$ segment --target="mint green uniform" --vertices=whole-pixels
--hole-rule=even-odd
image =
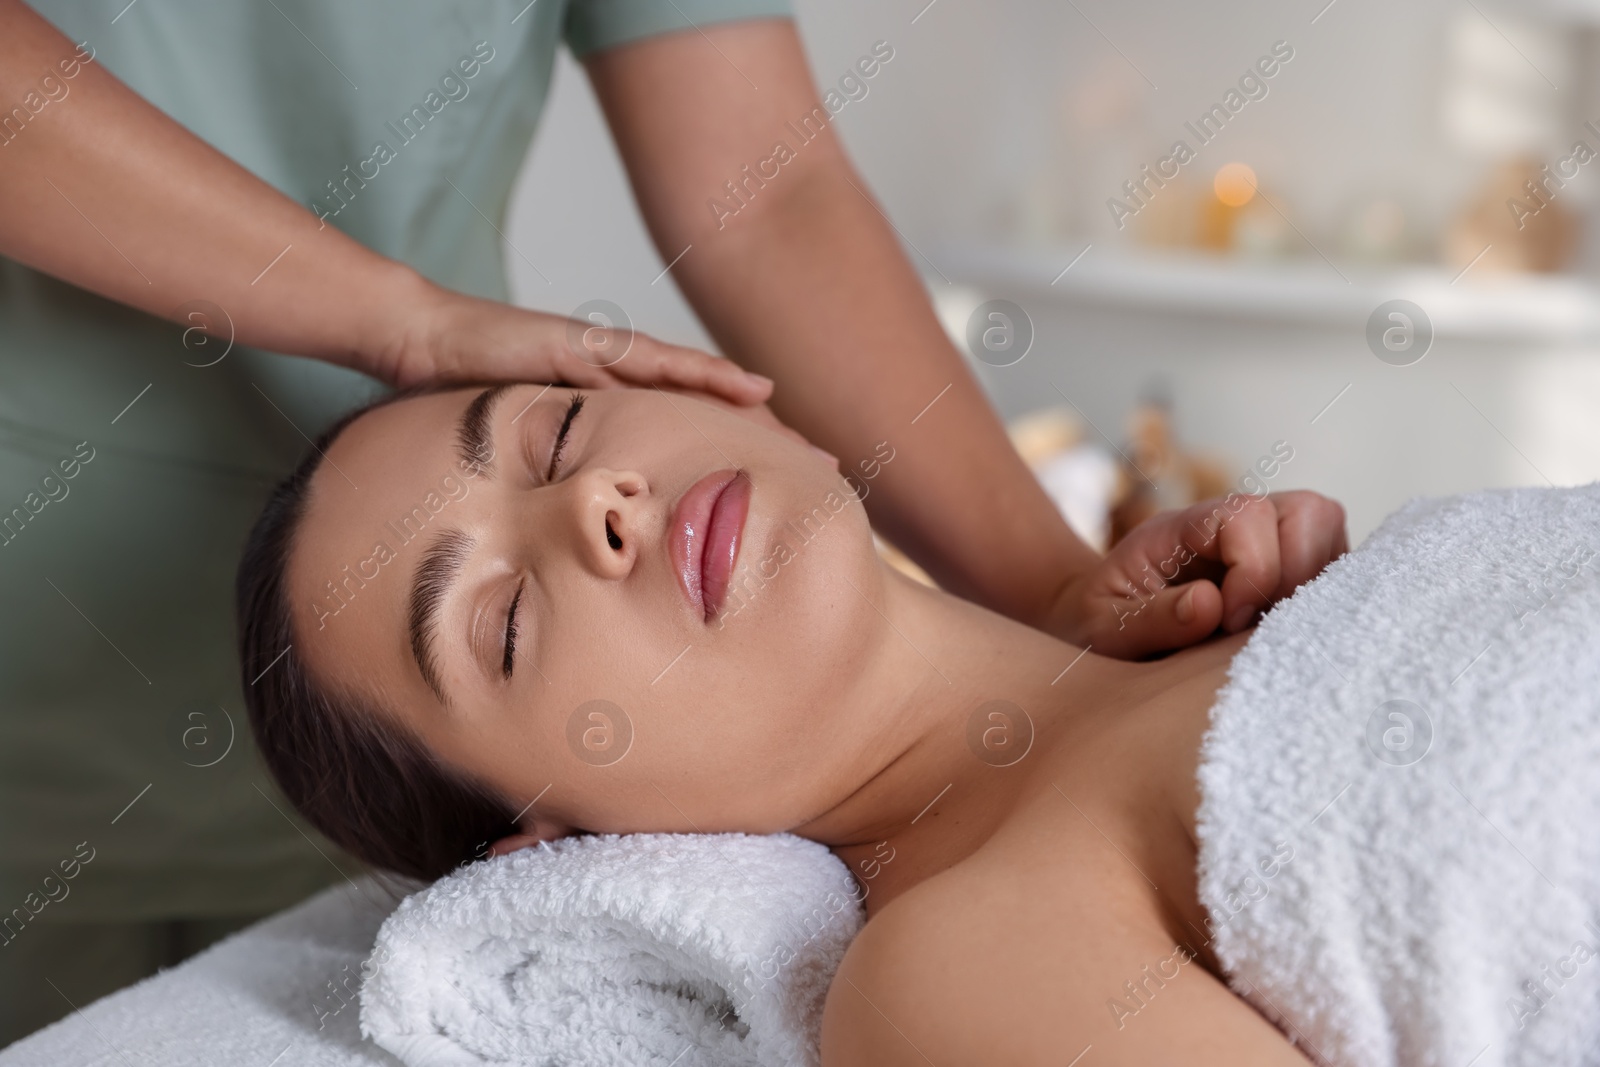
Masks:
[[[334,414],[374,394],[374,382],[335,367],[247,350],[226,346],[0,259],[0,694],[0,988],[0,1041],[68,1009],[44,977],[81,1005],[149,964],[98,959],[74,972],[85,935],[101,948],[142,935],[148,960],[150,939],[182,940],[174,921],[219,928],[289,904],[356,867],[290,822],[248,739],[235,657],[231,586],[241,543],[266,493]],[[142,96],[258,176],[378,252],[406,262],[440,284],[488,298],[507,296],[498,226],[546,96],[558,45],[583,54],[696,24],[787,13],[783,0],[125,0],[33,0],[37,10]],[[137,270],[86,222],[75,240],[102,241],[107,260]],[[31,117],[45,125],[72,105],[70,79],[66,94]]]

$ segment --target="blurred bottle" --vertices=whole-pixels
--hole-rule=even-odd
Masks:
[[[1115,544],[1135,526],[1156,513],[1227,493],[1230,484],[1224,466],[1213,458],[1187,452],[1179,445],[1173,428],[1169,393],[1163,383],[1154,383],[1129,416],[1129,437],[1122,456],[1124,491],[1111,513],[1111,544]]]

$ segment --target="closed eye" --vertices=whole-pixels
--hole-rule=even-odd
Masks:
[[[576,418],[585,404],[586,398],[584,394],[574,393],[571,399],[555,439],[548,468],[546,474],[546,482],[554,481],[564,452],[570,430]]]
[[[513,672],[517,633],[517,611],[525,586],[520,583],[508,609],[502,667],[503,677],[510,678]]]

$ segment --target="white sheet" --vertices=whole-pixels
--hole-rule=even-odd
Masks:
[[[104,998],[0,1052],[0,1067],[53,1067],[94,1064],[109,1067],[396,1067],[398,1061],[359,1035],[359,967],[371,949],[376,931],[396,903],[371,880],[364,880],[331,889],[232,936],[178,966]],[[342,1002],[328,984],[350,983]]]

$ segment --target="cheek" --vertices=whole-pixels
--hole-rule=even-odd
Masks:
[[[604,832],[772,832],[794,826],[811,812],[810,794],[823,777],[825,759],[838,740],[829,715],[849,681],[865,671],[881,621],[863,593],[876,589],[878,566],[861,506],[851,503],[805,542],[791,532],[787,553],[775,552],[779,524],[767,518],[750,542],[762,558],[784,558],[763,586],[751,585],[745,605],[717,626],[688,632],[669,622],[641,622],[637,604],[606,604],[593,595],[566,614],[562,642],[542,668],[550,678],[551,701],[538,712],[539,726],[525,731],[538,739],[519,754],[530,791],[550,781],[570,799],[575,823]],[[645,611],[645,619],[673,617]]]
[[[596,583],[574,574],[571,587],[551,591],[557,618],[541,618],[542,639],[534,663],[519,664],[518,695],[486,741],[507,780],[520,781],[529,800],[549,784],[549,799],[578,826],[599,832],[653,832],[691,829],[652,784],[681,781],[697,751],[685,728],[701,720],[695,705],[696,676],[705,650],[696,647],[681,623],[681,606],[666,595],[676,589]]]
[[[683,411],[624,392],[601,440],[628,464],[645,462],[651,482],[676,487],[731,461],[749,470],[756,489],[723,616],[707,627],[688,620],[667,560],[639,586],[606,590],[577,583],[560,598],[561,616],[541,668],[549,678],[539,734],[541,779],[529,785],[567,791],[575,823],[605,832],[776,830],[796,825],[807,814],[825,756],[840,743],[829,712],[868,660],[882,622],[863,593],[876,595],[879,568],[864,510],[835,469],[810,449],[713,408],[679,401]],[[625,756],[601,767],[601,750],[625,731],[631,735]],[[585,707],[600,700],[616,708]]]

